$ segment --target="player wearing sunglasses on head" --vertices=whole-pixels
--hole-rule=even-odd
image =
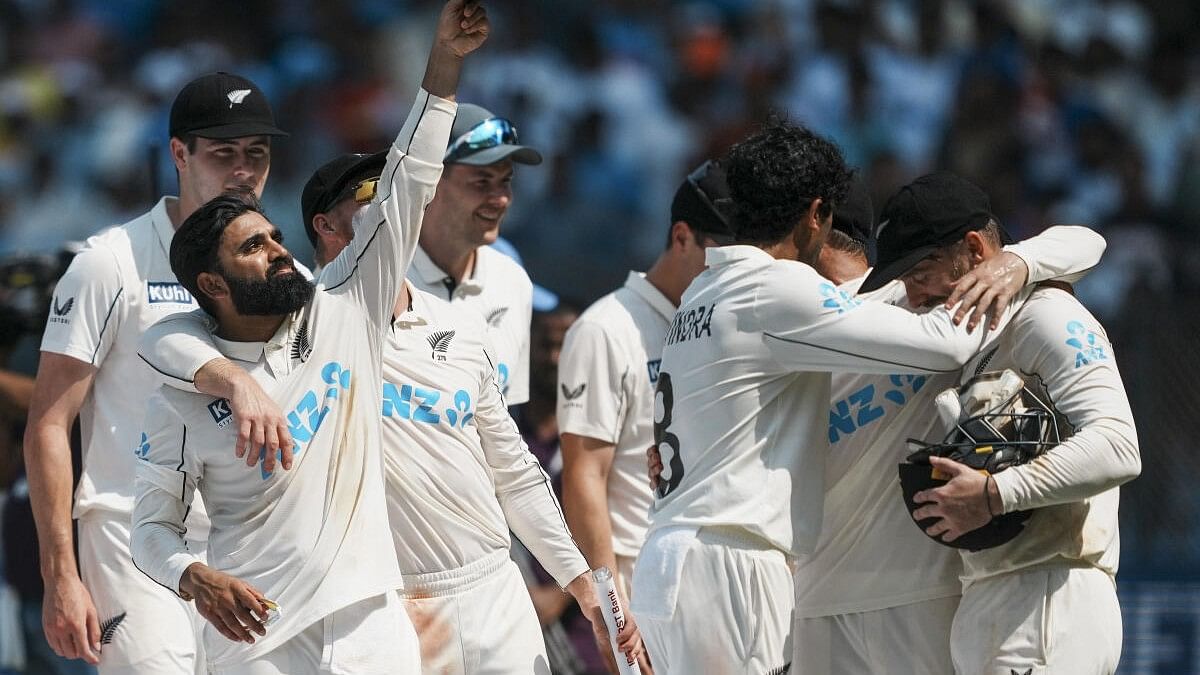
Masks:
[[[445,169],[435,197],[426,214],[419,245],[408,277],[415,287],[456,304],[461,304],[479,313],[488,324],[489,336],[496,349],[497,367],[505,400],[510,406],[528,401],[529,375],[529,336],[532,308],[532,284],[526,272],[516,263],[487,245],[494,243],[513,197],[512,184],[515,164],[538,165],[543,159],[536,150],[519,144],[516,128],[508,121],[477,105],[464,104],[459,108],[444,161]]]

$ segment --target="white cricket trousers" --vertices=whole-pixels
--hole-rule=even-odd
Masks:
[[[971,583],[965,590],[953,622],[951,638],[952,655],[956,673],[966,675],[1109,675],[1115,672],[1120,658],[1122,638],[1122,621],[1113,578],[1097,568],[1054,567],[1014,572]]]
[[[793,636],[794,646],[791,675],[952,675],[954,671],[951,660],[950,643],[951,626],[959,601],[958,595],[870,611],[797,619]]]
[[[146,673],[166,675],[192,675],[205,672],[201,634],[203,620],[191,604],[184,601],[173,591],[158,584],[134,566],[130,551],[131,524],[129,513],[93,510],[83,515],[78,524],[79,561],[82,581],[92,598],[102,631],[99,671],[100,675],[140,675]],[[204,558],[204,543],[188,541],[189,550]]]
[[[656,674],[768,675],[785,672],[792,656],[791,632],[794,595],[791,572],[785,553],[739,528],[701,528],[684,552],[671,607],[651,607],[659,588],[671,586],[677,580],[659,577],[659,571],[672,568],[671,562],[660,567],[661,551],[656,550],[656,538],[662,529],[651,534],[639,555],[633,578],[633,610]]]
[[[260,657],[239,665],[217,668],[210,666],[209,674],[216,675],[416,675],[420,672],[419,649],[416,635],[396,592],[389,592],[353,604],[337,611],[314,623],[275,649]]]
[[[528,591],[519,570],[506,550],[499,550],[465,566],[453,570],[405,576],[404,605],[416,628],[420,643],[422,670],[426,675],[498,675],[514,673],[548,675],[550,671],[542,632]]]

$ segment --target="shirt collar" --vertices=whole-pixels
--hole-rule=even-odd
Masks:
[[[678,308],[651,283],[646,278],[643,272],[630,271],[627,277],[624,286],[637,295],[662,316],[670,322]]]
[[[422,247],[418,246],[415,252],[411,268],[415,270],[423,285],[427,287],[445,286],[448,280],[454,280],[432,260]],[[475,250],[475,257],[471,272],[462,282],[454,284],[456,291],[461,288],[477,292],[482,291],[483,285],[482,280],[486,275],[486,271],[489,267],[485,247],[481,247]]]
[[[267,341],[244,342],[227,340],[217,336],[214,331],[212,336],[215,344],[220,352],[229,358],[251,363],[257,363],[265,353],[278,351],[286,348],[291,339],[292,329],[303,310],[290,315],[283,321],[273,336]]]
[[[712,247],[706,249],[706,266],[714,267],[742,261],[754,261],[764,265],[774,262],[775,258],[760,248],[750,245],[730,245],[726,246]]]
[[[150,211],[150,217],[164,255],[169,259],[170,247],[175,231],[175,227],[169,216],[168,206],[176,205],[178,201],[177,197],[163,196]]]

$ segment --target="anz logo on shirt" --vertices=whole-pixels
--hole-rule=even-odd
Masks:
[[[497,363],[497,369],[498,383],[502,394],[507,395],[509,383],[509,369],[506,363]]]
[[[337,401],[341,392],[349,389],[352,379],[351,371],[336,362],[329,362],[321,369],[321,377],[326,387],[320,400],[316,390],[309,390],[301,398],[300,402],[287,414],[288,430],[293,440],[293,456],[298,459],[307,446],[312,440],[328,414],[332,409],[333,402]],[[260,466],[262,480],[267,480],[273,473]],[[265,448],[260,448],[260,461],[265,458]]]
[[[407,384],[398,385],[385,381],[383,385],[382,415],[385,419],[396,418],[433,425],[441,425],[444,421],[452,428],[464,428],[474,419],[473,404],[470,394],[464,390],[459,390],[451,397],[440,391]]]
[[[1102,335],[1087,329],[1085,325],[1079,321],[1073,320],[1066,325],[1067,333],[1071,336],[1066,340],[1066,344],[1076,349],[1074,369],[1107,360],[1106,344]]]
[[[894,404],[894,408],[898,409],[907,403],[908,397],[920,391],[927,381],[927,376],[909,375],[890,375],[889,379],[891,387],[883,393],[878,405],[875,404],[877,391],[875,384],[867,385],[832,405],[829,418],[829,440],[831,444],[836,444],[842,439],[886,416],[888,409],[887,403]]]
[[[861,301],[845,291],[840,290],[827,281],[819,285],[818,290],[824,299],[822,303],[823,307],[831,309],[836,309],[838,314],[844,313],[860,305]]]

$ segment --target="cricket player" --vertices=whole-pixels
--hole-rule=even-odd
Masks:
[[[139,449],[139,491],[134,513],[133,552],[136,563],[155,581],[195,601],[212,628],[206,634],[210,672],[252,673],[333,672],[373,673],[418,672],[420,665],[415,633],[395,590],[403,586],[394,548],[378,544],[390,538],[380,448],[380,388],[383,345],[419,233],[420,219],[435,190],[455,108],[453,100],[463,57],[481,45],[488,33],[487,13],[476,3],[451,0],[443,7],[420,94],[389,154],[376,195],[358,219],[354,241],[324,269],[317,287],[295,274],[278,230],[261,215],[256,200],[235,195],[216,198],[187,220],[172,246],[172,265],[212,320],[196,313],[176,316],[150,330],[143,348],[175,330],[215,341],[223,353],[244,368],[287,410],[296,447],[293,465],[285,471],[248,470],[234,455],[235,434],[231,409],[226,400],[163,386],[147,413],[147,430]],[[197,488],[212,506],[211,568],[191,555],[182,541],[183,517]],[[189,373],[173,373],[170,359],[153,364],[176,379],[188,379]]]
[[[523,403],[529,400],[529,338],[532,308],[532,284],[525,270],[515,261],[489,246],[498,238],[500,226],[511,203],[514,164],[537,165],[543,160],[538,150],[520,145],[514,124],[477,105],[462,104],[458,112],[443,160],[446,167],[435,198],[426,214],[419,247],[407,276],[416,288],[473,309],[487,321],[490,339],[495,348],[502,391],[509,406]]]
[[[888,374],[954,372],[982,346],[985,331],[970,334],[943,308],[920,316],[883,303],[857,301],[812,269],[831,224],[832,208],[844,199],[850,175],[836,146],[805,129],[777,119],[734,147],[723,162],[733,202],[736,245],[709,249],[706,268],[687,289],[666,338],[656,395],[654,435],[665,467],[651,512],[649,534],[635,567],[632,602],[654,667],[665,672],[784,672],[792,661],[791,629],[794,598],[789,561],[813,549],[821,525],[831,371]]]
[[[383,440],[387,503],[393,541],[404,578],[404,604],[419,631],[423,673],[546,672],[547,660],[540,626],[521,575],[509,556],[509,530],[514,530],[561,586],[572,593],[598,628],[603,625],[587,565],[571,537],[545,473],[525,445],[503,401],[486,324],[474,311],[418,290],[407,283],[393,311],[392,329],[385,343],[382,394]],[[321,270],[354,238],[353,222],[368,205],[362,203],[377,185],[387,154],[340,156],[317,169],[302,192],[302,207]],[[223,357],[214,345],[205,345],[187,355],[200,377]],[[621,639],[637,640],[633,623]],[[598,629],[608,650],[607,632]]]
[[[796,592],[793,673],[812,675],[855,673],[878,675],[951,675],[950,628],[961,590],[959,553],[919,535],[912,527],[908,512],[900,507],[895,468],[907,452],[905,439],[936,437],[942,425],[934,411],[933,397],[957,383],[957,374],[919,375],[906,374],[874,375],[834,373],[828,430],[830,450],[826,463],[824,517],[815,550],[797,558],[794,579]],[[1039,236],[1007,247],[980,264],[959,270],[955,296],[970,292],[970,299],[1012,296],[1024,285],[1052,278],[1073,279],[1096,264],[1105,247],[1103,238],[1083,227],[1051,227]],[[892,226],[898,206],[908,200],[918,201],[923,222],[928,228],[955,227],[966,229],[987,224],[979,217],[988,211],[986,194],[949,174],[937,174],[905,186],[880,217]],[[841,228],[837,218],[816,269],[852,294],[868,274],[865,241],[839,235],[839,230],[866,232],[871,227]],[[908,304],[902,283],[895,281],[857,297],[886,302],[921,312],[947,299],[916,297],[921,304]],[[942,182],[956,187],[951,199],[935,199]],[[870,206],[857,212],[871,214]]]
[[[179,197],[163,196],[147,214],[91,237],[57,285],[41,347],[42,351],[25,440],[25,458],[38,537],[45,592],[43,624],[47,640],[57,654],[99,665],[100,673],[203,673],[204,663],[192,626],[200,624],[192,608],[139,572],[130,560],[130,516],[134,502],[134,455],[147,400],[163,379],[137,357],[137,341],[147,328],[166,315],[196,307],[192,295],[178,282],[167,260],[175,228],[202,204],[226,190],[260,195],[269,175],[272,138],[287,135],[276,127],[267,99],[251,81],[233,74],[215,73],[190,81],[177,96],[170,111],[170,149],[179,177]],[[208,525],[202,503],[197,499],[186,521],[190,550],[202,556]],[[83,440],[82,477],[72,500],[71,428],[78,415]],[[78,518],[78,568],[71,519]]]
[[[563,456],[563,501],[569,525],[592,567],[606,566],[613,570],[619,590],[628,600],[634,562],[644,540],[652,495],[644,479],[644,451],[652,442],[654,388],[657,382],[664,340],[683,291],[704,267],[704,249],[731,241],[732,235],[726,216],[715,205],[729,200],[723,172],[715,162],[705,162],[682,182],[671,204],[671,224],[666,248],[646,273],[630,272],[623,287],[597,301],[571,326],[564,341],[559,367],[557,413]]]
[[[962,550],[962,597],[953,619],[950,641],[954,672],[975,674],[1114,673],[1120,657],[1122,626],[1114,580],[1119,557],[1118,486],[1140,474],[1140,457],[1134,422],[1109,339],[1100,324],[1073,296],[1069,286],[1054,283],[1037,289],[992,345],[963,369],[964,381],[983,371],[1014,370],[1073,434],[1028,463],[986,476],[951,460],[934,456],[933,465],[952,478],[945,486],[916,493],[913,519],[939,518],[926,532],[947,542],[988,523],[994,515],[1033,509],[1021,533],[1005,544],[976,551]],[[917,307],[941,302],[951,294],[951,283],[957,273],[997,256],[1000,244],[994,219],[979,216],[969,225],[929,221],[915,190],[898,195],[889,206],[892,218],[879,236],[880,263],[862,284],[867,291],[898,277],[905,283],[909,303]],[[971,192],[961,179],[936,184],[935,200],[962,199],[956,192]]]

